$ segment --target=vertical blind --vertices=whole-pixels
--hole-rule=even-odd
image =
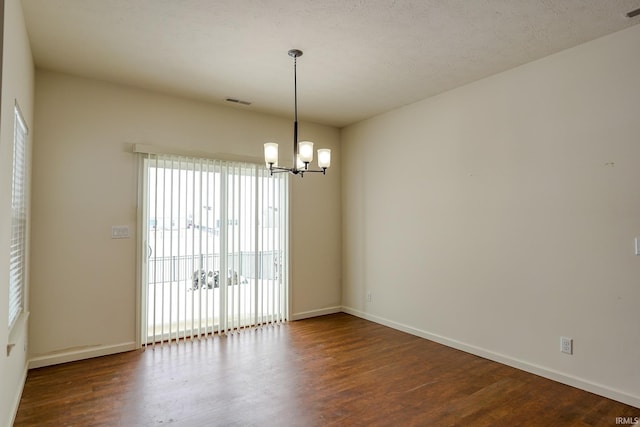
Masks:
[[[271,176],[263,165],[167,155],[145,154],[143,158],[144,242],[143,292],[144,312],[142,330],[146,343],[170,341],[235,330],[251,326],[286,321],[288,316],[288,183],[286,175]]]
[[[26,189],[27,172],[26,151],[28,128],[16,102],[14,109],[14,132],[13,163],[11,207],[11,230],[9,276],[9,328],[13,327],[24,307],[25,283],[26,225],[27,221],[26,202],[27,198]]]

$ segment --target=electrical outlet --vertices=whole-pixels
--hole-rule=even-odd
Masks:
[[[371,302],[372,300],[372,296],[371,291],[368,291],[366,294],[366,298],[367,302]]]
[[[570,338],[565,337],[561,337],[560,343],[561,345],[560,351],[563,353],[569,354],[573,354],[573,340]]]

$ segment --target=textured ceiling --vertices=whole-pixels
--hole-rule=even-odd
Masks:
[[[639,23],[640,17],[628,18],[624,14],[640,7],[639,0],[22,0],[35,62],[38,67],[180,95],[249,110],[291,117],[293,105],[293,62],[286,52],[291,48],[301,49],[305,53],[298,61],[299,118],[340,127],[419,100]],[[224,102],[229,97],[251,102],[250,107]]]

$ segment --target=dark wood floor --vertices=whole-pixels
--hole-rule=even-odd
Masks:
[[[196,340],[29,371],[15,426],[306,426],[616,426],[616,417],[640,417],[638,409],[345,314],[338,314],[279,325],[244,331],[228,336]]]

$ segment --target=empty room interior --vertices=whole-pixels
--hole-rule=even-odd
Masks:
[[[8,326],[0,328],[0,425],[38,425],[37,418],[58,425],[621,425],[640,421],[640,0],[344,1],[3,0],[0,132],[0,320]],[[162,406],[187,389],[203,394],[202,401]],[[126,397],[102,400],[108,383],[121,382]],[[101,419],[73,407],[89,401],[107,418]],[[67,410],[74,418],[56,424]],[[94,378],[99,365],[107,373]]]

